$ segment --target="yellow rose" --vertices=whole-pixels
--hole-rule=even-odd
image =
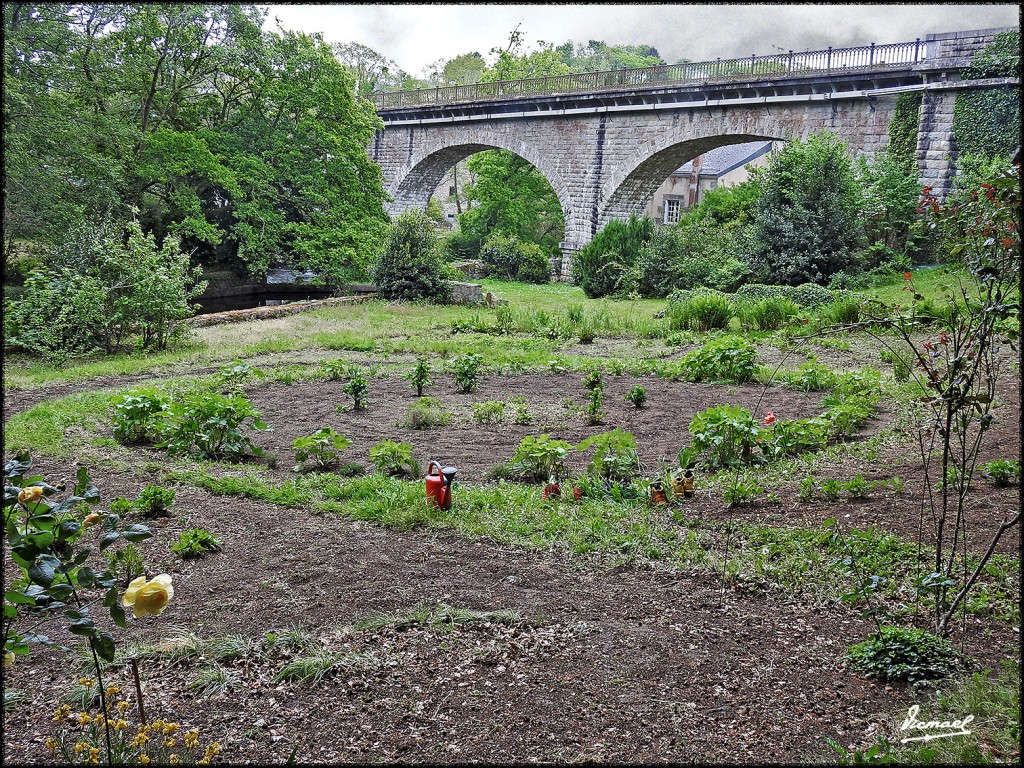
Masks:
[[[138,577],[130,583],[121,601],[124,607],[132,607],[135,618],[139,618],[147,615],[160,615],[174,595],[171,576],[164,574],[160,574],[150,581],[146,581],[145,577]]]
[[[18,498],[19,502],[27,504],[39,501],[43,495],[43,489],[38,486],[30,486],[19,491]]]
[[[12,652],[6,652],[4,655],[3,666],[6,668],[14,665],[15,661],[15,654]]]
[[[96,512],[92,512],[83,520],[82,525],[82,529],[87,528],[92,526],[98,523],[101,518],[100,514]]]

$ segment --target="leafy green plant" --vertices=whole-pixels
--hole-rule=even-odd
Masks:
[[[447,302],[451,297],[452,287],[445,278],[444,257],[436,228],[424,211],[410,210],[395,217],[388,232],[384,251],[378,260],[373,273],[373,279],[384,299],[404,301],[427,299],[439,302]]]
[[[262,449],[255,446],[242,430],[242,424],[251,419],[249,430],[269,430],[267,424],[263,422],[258,411],[247,398],[241,395],[227,396],[215,393],[200,392],[186,395],[179,400],[172,401],[162,413],[159,447],[164,447],[172,454],[190,454],[203,458],[240,460],[249,454],[258,456],[262,455]]]
[[[529,425],[535,421],[525,397],[521,396],[516,396],[507,400],[506,405],[512,407],[513,410],[512,423],[522,425]]]
[[[828,421],[818,418],[776,421],[770,432],[770,438],[759,444],[764,455],[774,460],[789,456],[795,456],[801,453],[818,450],[828,444],[829,426]]]
[[[311,460],[317,468],[326,468],[335,464],[339,461],[340,453],[350,446],[351,442],[345,435],[339,434],[329,427],[323,427],[310,435],[294,439],[292,446],[297,464],[294,468],[297,471],[301,469],[304,462]]]
[[[430,375],[431,371],[429,362],[427,358],[422,356],[417,358],[417,361],[414,367],[405,377],[411,384],[416,389],[417,397],[423,397],[423,390],[433,382]]]
[[[762,492],[761,486],[753,482],[745,482],[738,477],[734,477],[724,490],[723,495],[724,500],[730,508],[749,505],[755,500],[758,494]]]
[[[111,501],[109,508],[111,512],[122,517],[136,510],[135,503],[123,497],[117,497]]]
[[[872,490],[877,487],[877,483],[873,481],[868,481],[862,476],[858,475],[842,483],[842,488],[847,494],[850,499],[858,500],[867,498]]]
[[[481,424],[498,424],[502,423],[505,408],[505,404],[501,401],[485,401],[480,403],[476,403],[472,405],[473,418],[476,423]]]
[[[117,549],[108,549],[104,554],[109,570],[115,577],[119,583],[126,587],[132,580],[144,574],[144,560],[140,552],[131,542]]]
[[[953,646],[945,639],[920,629],[908,629],[885,626],[868,639],[849,648],[845,658],[850,668],[867,676],[884,680],[916,682],[943,678],[956,668],[961,658]]]
[[[802,502],[809,502],[813,501],[816,488],[816,483],[814,477],[808,476],[802,479],[799,487],[798,500]]]
[[[134,505],[135,508],[142,512],[143,516],[151,518],[170,515],[169,510],[174,501],[175,493],[174,489],[166,489],[156,484],[149,484],[143,489]]]
[[[680,360],[675,368],[683,378],[689,381],[706,382],[745,383],[753,380],[755,373],[756,348],[751,343],[741,337],[727,337],[714,340],[687,354]]]
[[[645,388],[639,385],[635,385],[624,395],[624,400],[631,403],[638,409],[644,407],[647,400],[647,393]]]
[[[690,447],[695,456],[703,456],[703,464],[710,468],[718,468],[740,466],[758,461],[763,456],[753,451],[762,433],[761,427],[746,408],[727,404],[710,408],[694,415],[688,428],[693,438]]]
[[[588,466],[587,471],[603,479],[623,482],[633,479],[641,470],[636,438],[629,432],[617,428],[588,438],[576,445],[576,450],[585,451],[594,446],[595,452]]]
[[[406,418],[400,425],[418,429],[424,429],[451,424],[453,419],[452,413],[445,409],[438,398],[423,397],[418,399],[408,407]]]
[[[481,354],[470,353],[454,357],[449,363],[449,369],[457,386],[457,390],[462,393],[469,393],[475,391],[479,384],[479,372],[482,362]]]
[[[170,398],[154,390],[135,390],[121,397],[113,406],[113,435],[118,441],[127,444],[151,442],[158,438],[159,415],[168,408]]]
[[[520,442],[507,466],[516,474],[531,481],[545,481],[552,477],[559,478],[564,471],[564,462],[573,447],[567,442],[552,438],[548,433],[537,436],[526,436]]]
[[[779,296],[770,296],[759,300],[741,299],[735,301],[733,305],[741,326],[745,330],[772,331],[780,328],[800,312],[800,308],[790,299]]]
[[[593,369],[586,373],[582,381],[584,388],[588,390],[592,390],[603,387],[604,385],[603,377],[600,369]]]
[[[603,401],[603,386],[598,386],[591,389],[588,396],[588,402],[584,411],[587,424],[592,425],[601,424],[605,413],[601,408]]]
[[[393,441],[388,438],[379,442],[370,449],[370,460],[379,472],[391,476],[403,476],[411,478],[419,477],[421,473],[420,466],[413,456],[413,447],[410,443]]]
[[[323,376],[329,380],[340,380],[346,377],[350,369],[350,365],[343,359],[337,359],[333,360],[320,360],[320,369]]]
[[[882,360],[891,364],[893,371],[893,379],[898,383],[904,383],[909,380],[911,371],[909,364],[902,355],[887,349],[884,349],[879,353]]]
[[[242,361],[236,361],[233,365],[224,367],[219,370],[215,377],[221,387],[227,390],[233,390],[240,391],[241,382],[254,377],[264,377],[266,374],[261,369],[253,367],[249,363]]]
[[[783,374],[777,378],[786,386],[806,392],[819,391],[831,388],[835,381],[835,375],[829,368],[816,362],[815,356],[810,356],[806,362],[798,367],[794,371]]]
[[[368,391],[369,389],[367,381],[358,367],[352,366],[348,372],[349,381],[342,388],[342,392],[349,395],[353,398],[353,410],[366,410],[368,403]]]
[[[1020,484],[1021,474],[1021,467],[1020,462],[1009,460],[994,460],[982,465],[981,469],[984,475],[992,480],[997,487],[1007,487]]]
[[[592,344],[597,336],[596,330],[591,322],[585,322],[576,326],[578,330],[579,343],[584,344]]]
[[[839,501],[842,488],[842,483],[838,480],[834,478],[828,478],[820,484],[820,488],[826,500],[832,502]]]
[[[178,541],[171,544],[171,551],[186,559],[199,557],[209,552],[219,551],[222,543],[220,539],[210,532],[201,528],[192,528],[184,531],[180,534]]]

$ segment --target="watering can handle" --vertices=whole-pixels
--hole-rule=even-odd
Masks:
[[[429,461],[428,468],[427,477],[434,473],[430,470],[434,467],[438,468],[436,473],[438,476],[442,476],[442,469],[439,463],[435,461]]]

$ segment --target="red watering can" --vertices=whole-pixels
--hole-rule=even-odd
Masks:
[[[436,461],[431,461],[428,466],[428,473],[425,480],[426,496],[428,503],[446,510],[451,508],[451,483],[457,472],[456,467],[448,467],[442,468]]]

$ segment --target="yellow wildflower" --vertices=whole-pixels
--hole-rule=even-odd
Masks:
[[[173,738],[166,738],[164,742],[164,746],[169,748],[174,746],[176,742]]]
[[[56,749],[58,743],[51,737],[47,737],[44,743],[46,747],[52,751]]]
[[[19,491],[18,498],[19,502],[26,504],[39,501],[42,497],[43,493],[43,489],[38,486],[29,486]]]
[[[171,735],[177,731],[180,727],[180,724],[174,723],[166,723],[163,728],[163,733],[166,735]]]
[[[117,710],[122,712],[127,711],[131,706],[131,702],[123,700],[118,702],[116,706]]]
[[[12,652],[7,652],[4,654],[3,667],[6,668],[14,665],[15,661],[15,654]]]
[[[173,765],[178,764],[179,762],[178,755],[176,754],[171,754],[169,758],[169,763]]]
[[[88,743],[79,741],[75,744],[74,751],[76,754],[80,754],[84,751],[89,748]]]
[[[135,738],[132,743],[133,746],[140,747],[145,745],[149,741],[149,737],[145,732],[140,732]]]
[[[54,722],[63,722],[71,710],[70,705],[63,705],[54,712]]]
[[[192,730],[185,735],[185,745],[190,748],[194,748],[198,745],[199,737],[198,731]]]
[[[79,683],[87,687],[92,687],[95,682],[93,679],[84,677],[79,679]]]
[[[139,618],[147,615],[159,615],[166,607],[174,593],[171,576],[165,574],[161,574],[148,581],[143,575],[135,579],[130,583],[122,598],[123,607],[132,607],[135,618]]]
[[[107,687],[106,694],[107,697],[111,697],[118,693],[120,689],[115,685],[113,684]]]
[[[139,756],[139,760],[140,764],[147,764],[151,762],[150,758],[147,755],[143,754]]]
[[[77,719],[78,725],[86,725],[93,721],[89,714],[85,712],[80,712]],[[97,719],[98,720],[100,716],[98,714]]]
[[[113,727],[118,731],[127,729],[129,724],[126,720],[122,719],[118,719],[113,723]]]

